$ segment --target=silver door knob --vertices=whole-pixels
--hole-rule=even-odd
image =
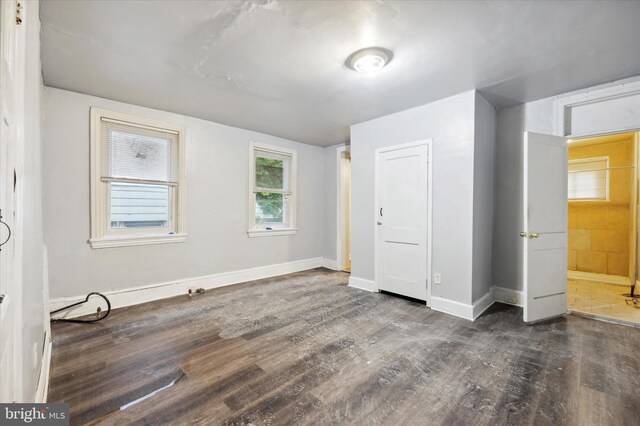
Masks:
[[[378,225],[382,225],[382,222],[378,221],[377,224]]]

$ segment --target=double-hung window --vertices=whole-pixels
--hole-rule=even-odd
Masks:
[[[609,182],[608,157],[599,157],[569,160],[568,169],[568,197],[570,201],[607,201],[609,198]]]
[[[119,113],[91,108],[91,247],[98,248],[179,242],[186,239],[184,156],[184,129],[178,126]]]
[[[295,218],[296,214],[296,151],[289,149],[264,144],[252,141],[250,149],[250,180],[249,225],[249,237],[295,234],[296,230]]]

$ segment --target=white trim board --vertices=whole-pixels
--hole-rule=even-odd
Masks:
[[[432,294],[431,300],[431,304],[430,308],[436,311],[441,312],[452,315],[469,320],[473,321],[473,306],[471,305],[439,297],[433,296]]]
[[[489,291],[472,305],[472,316],[473,320],[477,319],[481,314],[485,312],[488,308],[492,306],[495,301],[494,292],[494,287],[491,287]]]
[[[494,288],[492,288],[473,304],[466,304],[440,297],[432,296],[431,299],[431,309],[472,321],[476,319],[495,302],[494,295]]]
[[[604,128],[600,129],[596,132],[589,132],[586,134],[576,134],[572,128],[572,109],[589,104],[600,103],[624,97],[635,96],[640,95],[640,81],[631,78],[631,79],[615,82],[613,86],[599,87],[590,90],[578,92],[571,95],[557,97],[554,101],[555,116],[554,127],[554,134],[556,135],[577,138],[584,136],[595,136],[601,134],[605,134],[637,130],[637,126],[619,126],[612,128]]]
[[[113,309],[140,304],[156,300],[182,295],[186,295],[189,289],[203,288],[210,289],[297,272],[324,266],[324,258],[313,258],[265,266],[184,279],[131,288],[103,292],[110,300]],[[104,307],[104,301],[98,297],[91,297],[88,302],[65,312],[63,316],[56,316],[60,318],[72,318],[95,313],[98,306]],[[65,306],[85,299],[85,295],[70,297],[64,297],[51,300],[51,310],[55,310]]]
[[[350,275],[348,285],[350,287],[371,292],[378,292],[377,286],[374,281],[356,277]]]
[[[432,303],[431,308],[437,311],[456,316],[472,321],[479,317],[490,307],[496,302],[522,307],[523,295],[523,291],[509,289],[500,287],[492,286],[490,290],[483,296],[471,305],[439,297],[432,296]]]
[[[508,304],[520,307],[523,307],[524,293],[520,290],[516,290],[495,286],[494,289],[494,298],[496,302]]]
[[[569,270],[568,273],[568,278],[571,279],[589,281],[593,281],[624,286],[631,286],[630,278],[626,276],[621,276],[602,274],[588,272],[578,271],[573,271]]]
[[[323,267],[336,271],[340,270],[339,269],[338,266],[338,262],[337,260],[324,258],[323,261]]]
[[[51,362],[52,342],[50,337],[50,333],[45,331],[44,341],[43,356],[41,360],[41,365],[40,372],[37,384],[35,399],[35,403],[47,403],[50,369]]]

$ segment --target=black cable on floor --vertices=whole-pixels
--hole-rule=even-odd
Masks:
[[[99,296],[105,300],[107,304],[107,309],[105,314],[97,318],[88,320],[58,318],[60,319],[52,319],[53,322],[60,322],[83,323],[94,323],[102,320],[106,318],[109,314],[111,310],[111,305],[109,299],[104,295],[100,293],[96,292],[91,292],[86,296],[85,300],[63,307],[54,311],[50,312],[50,316],[57,313],[85,303],[89,300],[90,296],[95,295]]]

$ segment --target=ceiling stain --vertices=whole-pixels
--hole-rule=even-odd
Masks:
[[[89,2],[60,0],[40,3],[43,78],[46,85],[178,113],[313,144],[326,145],[347,141],[350,125],[471,90],[480,90],[497,108],[538,99],[640,74],[639,26],[640,2],[624,1],[521,2],[493,1],[396,1],[324,0],[166,1],[151,3],[137,0]],[[361,75],[343,66],[345,59],[354,51],[375,45],[392,50],[395,56],[386,68],[374,76]]]

